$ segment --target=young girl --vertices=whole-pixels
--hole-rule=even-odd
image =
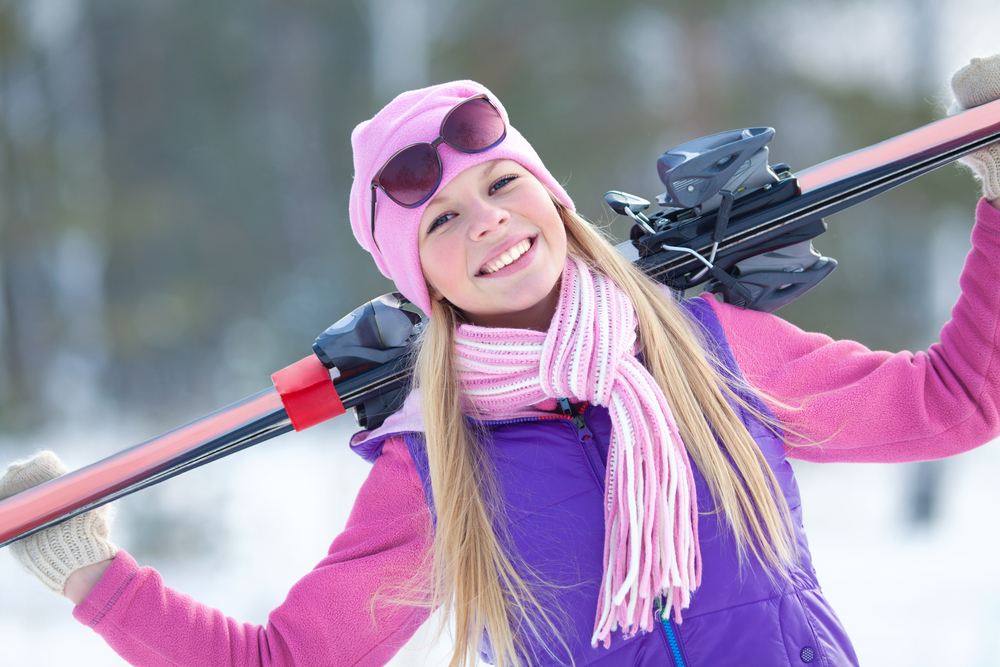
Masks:
[[[110,544],[101,509],[17,543],[13,549],[32,572],[77,604],[73,614],[135,665],[342,665],[386,663],[437,606],[453,619],[455,638],[453,665],[467,664],[481,652],[493,664],[710,665],[857,665],[849,639],[821,592],[810,559],[795,480],[786,456],[813,461],[911,461],[949,456],[982,444],[1000,433],[997,270],[1000,265],[1000,145],[980,150],[970,161],[985,183],[959,301],[939,343],[925,353],[884,353],[801,331],[771,315],[736,309],[706,297],[677,303],[618,256],[609,243],[573,211],[572,201],[486,88],[467,80],[404,93],[353,133],[355,172],[350,211],[354,234],[400,291],[430,315],[417,362],[417,384],[402,409],[377,430],[356,434],[351,447],[374,463],[347,526],[323,561],[297,584],[263,627],[239,623],[165,587],[157,573]],[[1000,55],[962,69],[952,82],[962,107],[1000,98]],[[62,473],[58,459],[46,453],[10,467],[0,486],[0,498]]]

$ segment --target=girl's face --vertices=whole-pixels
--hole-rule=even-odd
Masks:
[[[423,212],[418,233],[420,260],[433,300],[445,298],[474,324],[489,327],[528,328],[543,331],[548,328],[558,302],[560,282],[566,259],[567,245],[565,228],[548,192],[532,174],[518,163],[508,160],[494,160],[468,168],[439,190]]]

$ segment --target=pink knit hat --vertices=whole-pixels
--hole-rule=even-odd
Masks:
[[[378,189],[375,230],[378,240],[377,248],[371,234],[371,182],[378,171],[395,152],[412,143],[433,141],[439,134],[443,118],[455,105],[475,95],[486,94],[501,113],[506,126],[506,138],[497,146],[481,153],[463,153],[442,142],[438,147],[443,165],[443,174],[439,190],[458,174],[470,167],[490,160],[509,159],[517,162],[527,169],[568,207],[574,209],[573,202],[557,180],[551,175],[527,140],[510,124],[505,109],[487,88],[473,81],[456,81],[402,93],[371,119],[358,125],[353,132],[354,176],[350,198],[350,219],[354,234],[361,246],[371,253],[380,271],[395,283],[398,290],[428,315],[431,311],[430,300],[419,260],[418,229],[420,218],[429,201],[416,208],[405,208],[398,205]]]

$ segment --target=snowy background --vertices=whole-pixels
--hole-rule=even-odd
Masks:
[[[996,568],[1000,521],[1000,442],[946,461],[943,471],[944,499],[932,524],[914,527],[909,514],[916,465],[794,464],[802,493],[806,526],[821,585],[851,636],[862,664],[885,666],[986,667],[1000,664],[1000,568]],[[268,611],[281,602],[290,586],[322,558],[331,539],[340,529],[369,466],[344,446],[354,424],[345,416],[306,432],[281,437],[121,501],[113,536],[143,564],[156,567],[169,585],[246,622],[265,623]],[[95,634],[71,618],[72,604],[46,590],[7,555],[0,559],[0,664],[47,667],[72,664],[78,667],[125,665]],[[432,648],[427,627],[394,660],[392,665],[447,665],[447,638]],[[142,438],[137,429],[130,432],[89,433],[74,464],[82,464]],[[30,441],[1,443],[11,454],[28,454],[36,448],[80,440],[80,434],[50,433]],[[144,532],[163,531],[179,544],[175,554],[143,554]]]
[[[773,159],[798,169],[928,122],[941,113],[947,76],[973,56],[1000,52],[1000,8],[994,0],[830,0],[796,4],[771,0],[512,0],[500,6],[481,0],[163,0],[146,4],[110,0],[0,0],[0,466],[43,448],[55,449],[72,468],[85,465],[267,386],[269,373],[305,355],[314,336],[343,313],[389,288],[354,245],[344,215],[351,174],[348,132],[398,91],[450,78],[472,77],[491,87],[584,212],[623,239],[628,229],[603,211],[602,192],[620,188],[651,198],[662,189],[651,166],[661,151],[695,137],[739,126],[774,125]],[[813,555],[825,592],[852,636],[863,665],[1000,667],[1000,580],[996,560],[1000,522],[1000,450],[993,444],[941,463],[889,466],[796,464]],[[369,466],[347,450],[351,415],[299,434],[286,435],[122,500],[113,535],[142,564],[157,567],[168,584],[243,621],[262,623],[296,580],[320,560],[345,520]],[[933,342],[956,297],[958,268],[967,248],[976,187],[960,170],[950,167],[835,217],[816,247],[842,265],[816,292],[780,312],[801,327],[887,349],[921,349]],[[123,664],[92,632],[72,620],[70,602],[49,593],[0,552],[0,665],[101,667]],[[393,665],[443,664],[449,651],[421,631]]]

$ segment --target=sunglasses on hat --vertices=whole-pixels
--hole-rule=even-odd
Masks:
[[[501,114],[486,95],[477,95],[458,104],[449,111],[442,122],[438,137],[432,141],[411,144],[399,150],[388,159],[371,182],[371,233],[375,244],[375,224],[376,188],[380,189],[393,201],[404,208],[416,208],[428,200],[440,185],[443,174],[443,167],[438,146],[443,142],[459,151],[467,153],[479,153],[490,149],[501,143],[506,135],[506,128]]]

